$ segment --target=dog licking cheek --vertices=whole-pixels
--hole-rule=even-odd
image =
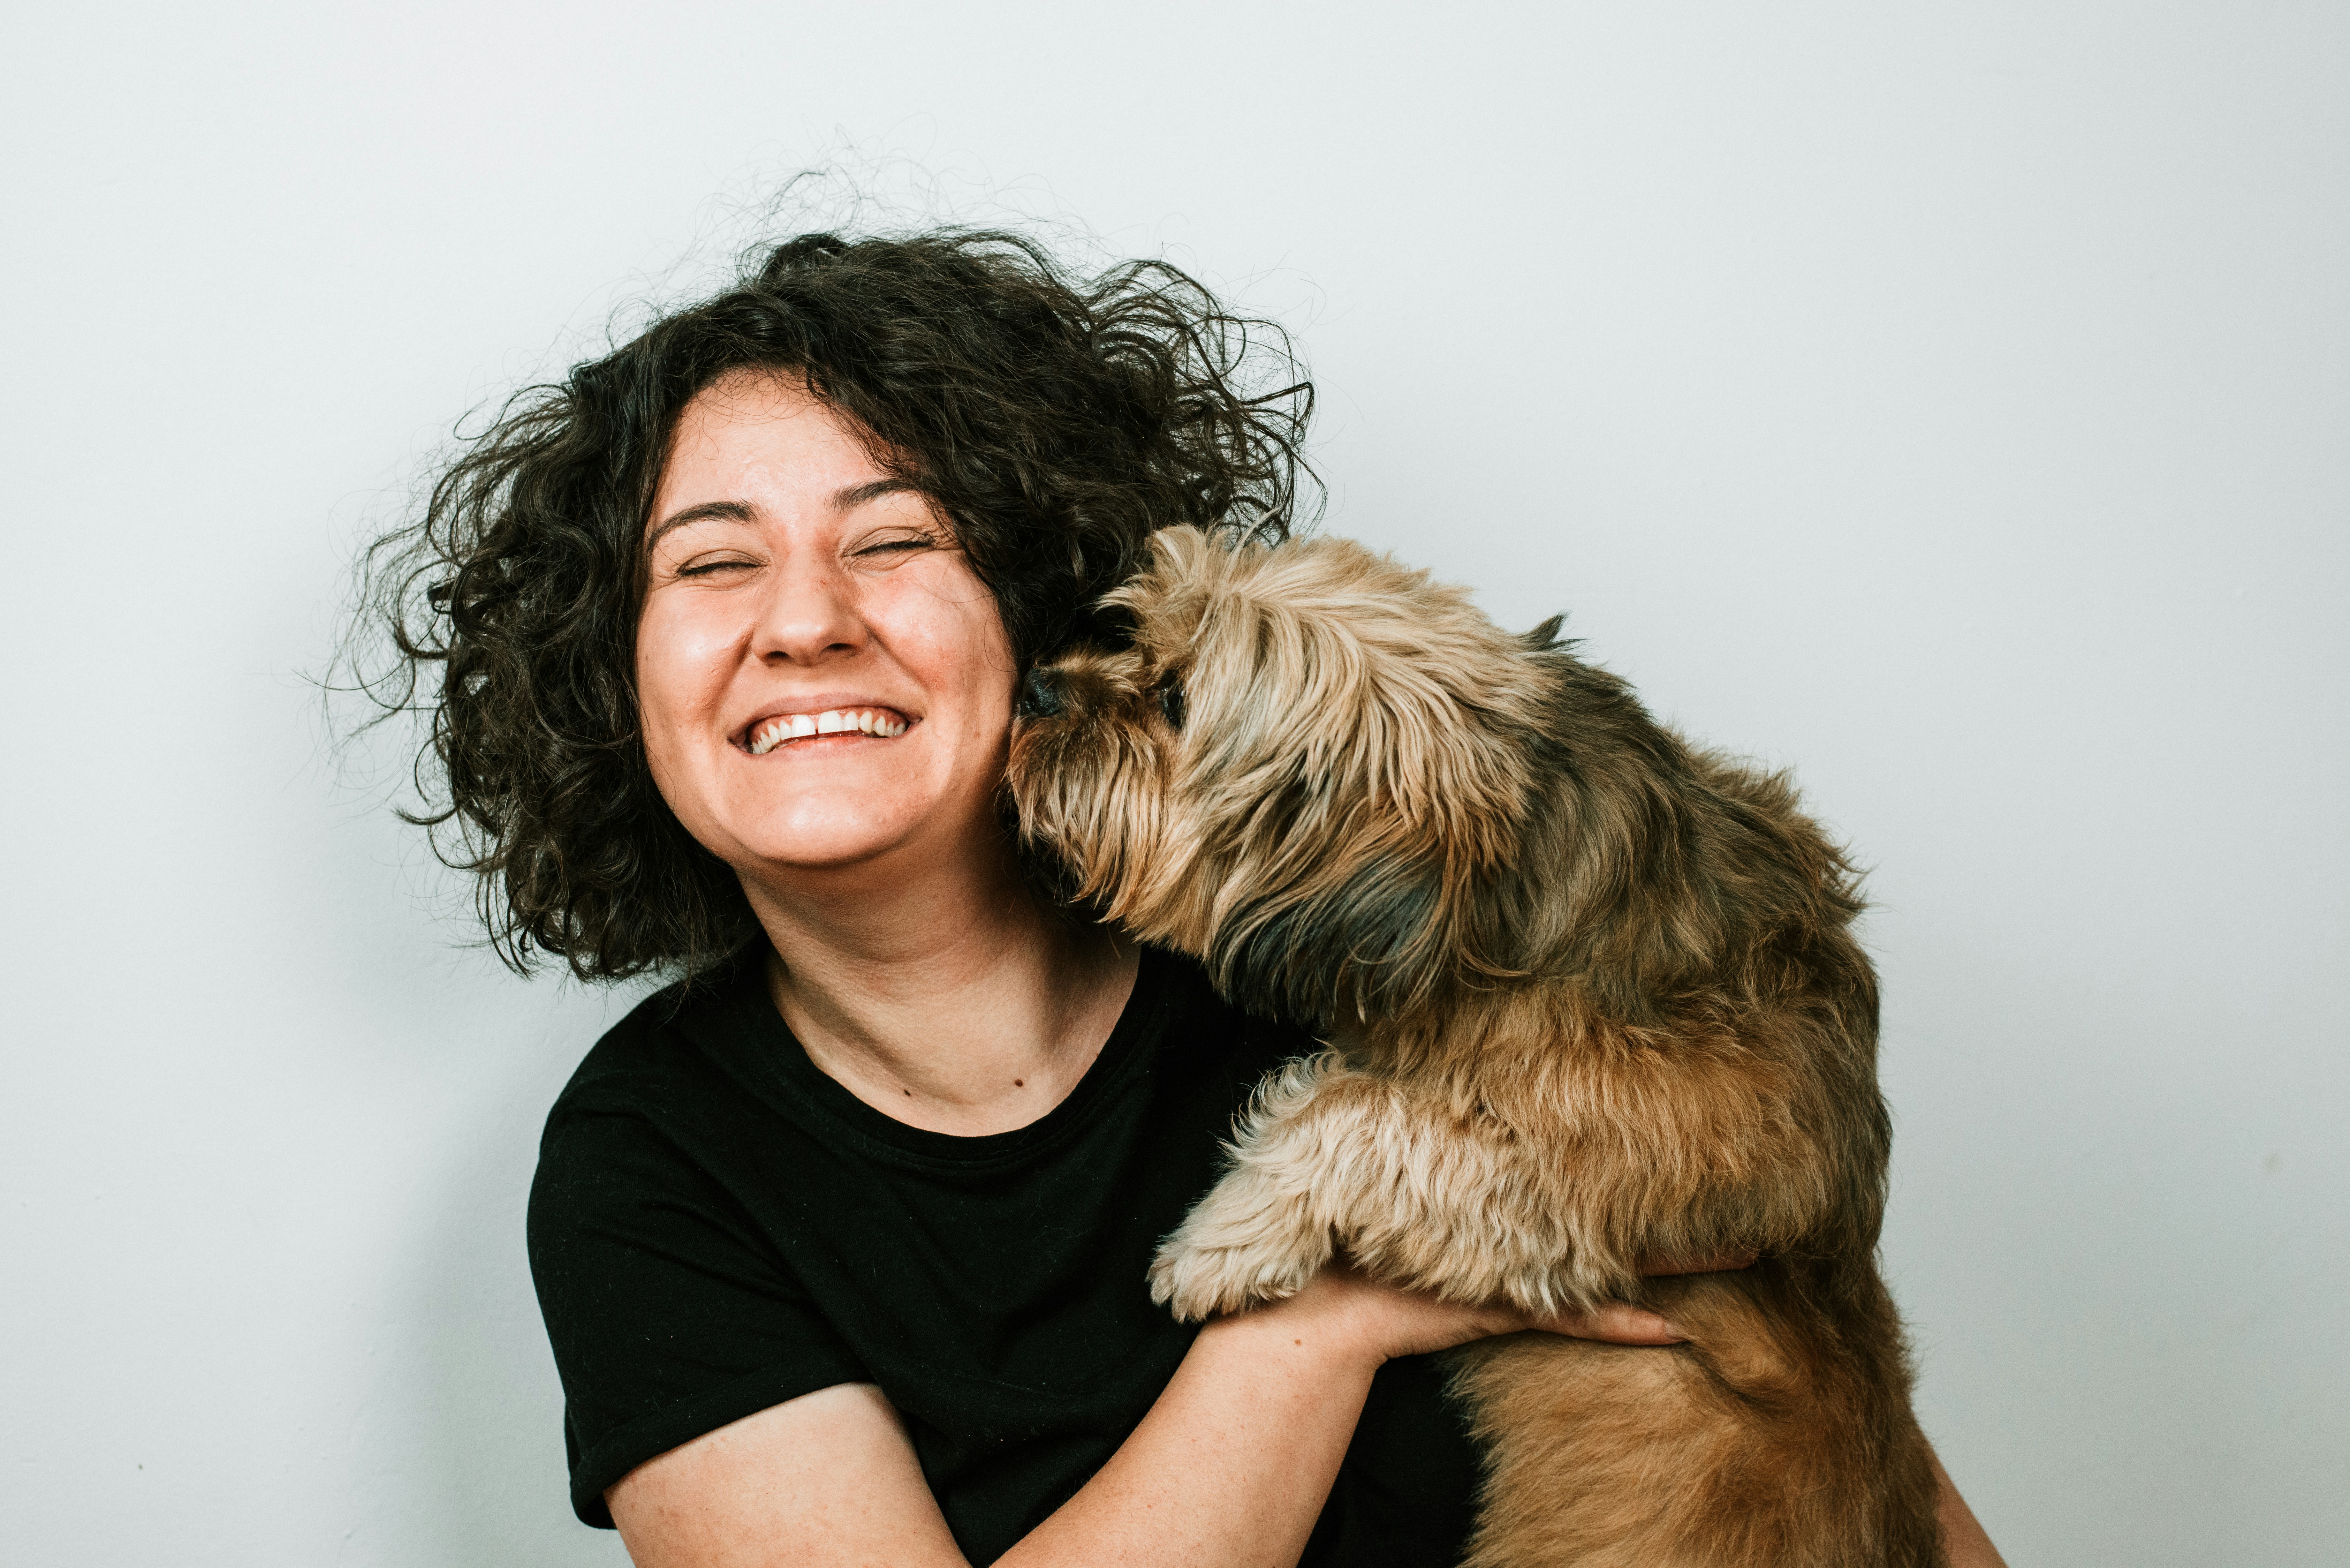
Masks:
[[[1131,673],[1102,656],[1074,655],[1048,670],[1066,692],[1060,711],[1015,719],[1005,780],[1024,843],[1048,851],[1068,872],[1073,898],[1099,906],[1107,918],[1126,919],[1138,885],[1148,880],[1148,868],[1161,862],[1166,763],[1151,736],[1128,720],[1127,711],[1140,701]]]

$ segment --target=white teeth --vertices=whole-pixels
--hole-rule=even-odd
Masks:
[[[745,739],[745,748],[754,754],[764,755],[787,741],[813,735],[856,732],[890,739],[905,732],[909,722],[879,710],[834,710],[813,715],[804,713],[774,717],[756,727]]]

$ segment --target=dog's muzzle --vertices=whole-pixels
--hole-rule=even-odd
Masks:
[[[1066,708],[1066,688],[1059,672],[1041,668],[1032,668],[1023,680],[1014,705],[1014,717],[1024,722],[1055,717]]]

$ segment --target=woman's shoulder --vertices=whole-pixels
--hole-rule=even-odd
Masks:
[[[725,1186],[709,1155],[738,1144],[788,1144],[794,1131],[757,1085],[744,1082],[744,1066],[756,1054],[726,1044],[740,1031],[742,966],[736,961],[651,992],[607,1029],[585,1054],[549,1108],[541,1134],[532,1203],[546,1218],[584,1204],[583,1220],[593,1221],[614,1200],[660,1199]]]
[[[611,1111],[629,1106],[658,1106],[680,1095],[716,1086],[707,1081],[723,1074],[706,1044],[738,1030],[744,984],[753,967],[745,955],[738,954],[698,974],[674,981],[645,996],[595,1041],[556,1097],[553,1113]]]

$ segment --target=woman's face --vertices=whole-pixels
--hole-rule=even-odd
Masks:
[[[957,857],[996,830],[993,801],[1006,751],[1014,663],[994,602],[927,499],[885,473],[840,417],[792,379],[743,372],[698,394],[681,417],[648,523],[649,587],[636,637],[636,674],[647,751],[657,787],[694,837],[746,877],[897,863],[901,870]]]

